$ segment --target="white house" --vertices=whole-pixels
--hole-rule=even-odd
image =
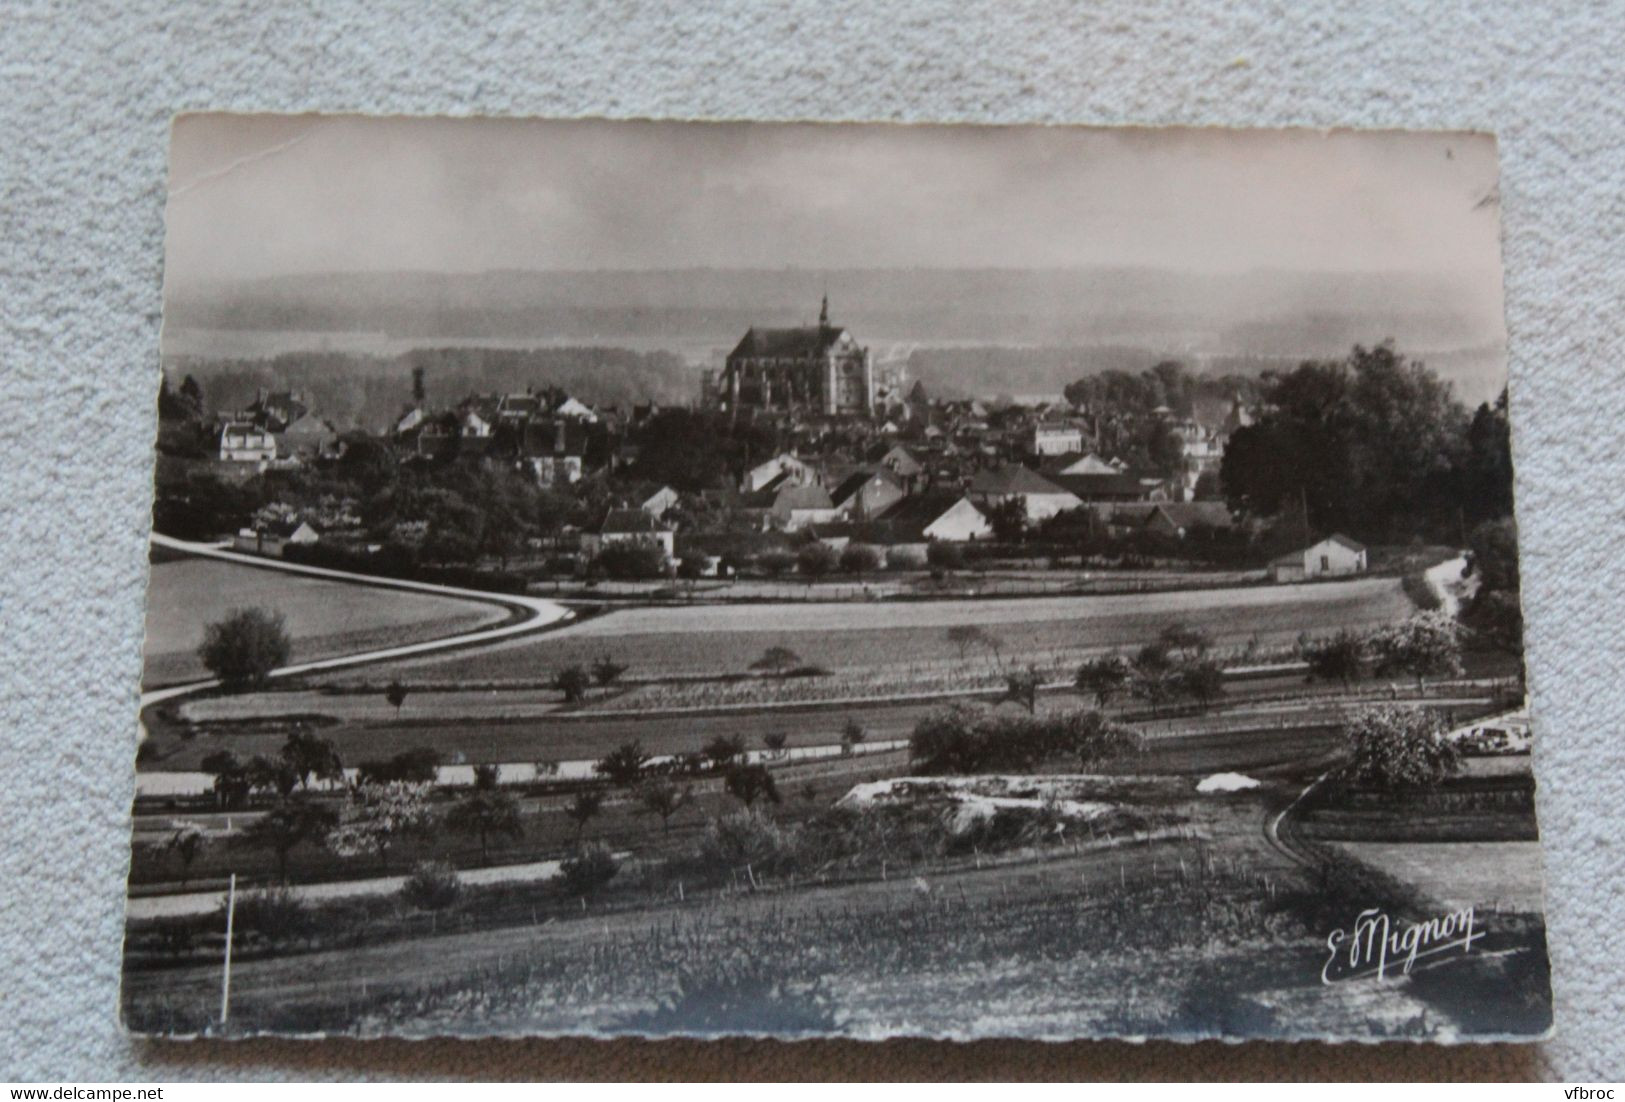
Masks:
[[[812,468],[789,453],[783,453],[745,472],[740,488],[742,493],[752,493],[765,488],[783,476],[784,482],[799,485],[803,485],[816,481],[816,474]]]
[[[1271,579],[1276,582],[1302,581],[1311,578],[1349,575],[1365,572],[1368,567],[1368,553],[1366,547],[1340,534],[1334,534],[1309,547],[1277,558],[1270,563]]]
[[[1034,456],[1049,457],[1081,452],[1083,439],[1081,430],[1076,426],[1062,422],[1038,422],[1032,426],[1026,442],[1027,451]]]
[[[221,461],[267,463],[277,458],[277,445],[275,437],[270,431],[247,422],[228,422],[221,427],[218,445],[218,457]]]
[[[640,504],[640,508],[654,517],[659,518],[679,503],[680,499],[679,493],[669,486],[662,486]]]
[[[922,534],[929,540],[952,542],[965,542],[989,538],[992,534],[992,526],[985,514],[967,498],[962,497],[922,529]]]
[[[301,521],[295,525],[283,524],[240,529],[233,541],[233,549],[237,551],[272,556],[281,556],[287,545],[310,545],[319,541],[321,535],[308,521]]]
[[[660,547],[669,561],[674,554],[674,532],[641,509],[612,509],[597,533],[583,534],[582,549],[588,556],[594,556],[611,544],[626,542],[652,542]]]

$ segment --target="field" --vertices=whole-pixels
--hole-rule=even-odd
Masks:
[[[517,640],[468,653],[416,658],[331,677],[331,681],[384,680],[396,675],[409,682],[488,682],[541,680],[560,667],[610,654],[639,677],[741,673],[770,646],[789,646],[805,663],[834,671],[898,667],[962,659],[958,647],[945,637],[948,627],[973,624],[1001,637],[1009,650],[1023,654],[1069,649],[1077,651],[1135,647],[1153,638],[1166,625],[1177,621],[1210,633],[1216,644],[1238,649],[1254,642],[1263,647],[1291,645],[1302,631],[1325,632],[1333,625],[1356,628],[1402,618],[1414,610],[1396,579],[1370,578],[1350,582],[1193,591],[1129,596],[1049,597],[826,605],[806,604],[630,608],[614,611],[533,639]]]
[[[502,620],[506,613],[498,606],[434,595],[372,588],[217,561],[196,558],[153,563],[150,574],[144,652],[143,685],[149,687],[207,675],[195,653],[207,624],[240,607],[266,606],[284,614],[293,643],[293,661],[310,660],[450,635]]]

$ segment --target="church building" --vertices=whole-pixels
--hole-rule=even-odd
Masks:
[[[859,345],[847,329],[830,324],[827,295],[822,303],[817,327],[771,329],[751,327],[728,356],[719,391],[721,405],[736,417],[742,411],[793,411],[831,415],[868,415],[874,411],[875,381],[871,351]]]

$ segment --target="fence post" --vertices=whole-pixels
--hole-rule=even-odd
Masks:
[[[221,1002],[220,1023],[223,1028],[226,1024],[229,1014],[230,980],[234,932],[235,886],[236,876],[234,872],[229,877]]]

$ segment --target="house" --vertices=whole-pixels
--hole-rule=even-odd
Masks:
[[[254,402],[248,407],[247,414],[256,424],[278,433],[309,413],[309,405],[305,394],[299,391],[272,391],[265,388],[259,388]]]
[[[269,463],[277,458],[277,445],[274,435],[270,430],[245,421],[231,421],[222,424],[217,442],[219,460],[227,462],[252,463]]]
[[[886,468],[875,470],[859,470],[851,474],[829,495],[836,509],[846,516],[860,520],[879,516],[904,497],[906,493],[895,476]]]
[[[827,523],[837,520],[841,516],[827,492],[819,485],[787,485],[777,489],[767,514],[770,526],[787,531],[797,531],[810,524]]]
[[[586,431],[579,422],[560,419],[554,421],[536,420],[526,422],[519,436],[520,465],[541,485],[564,485],[576,483],[582,477],[588,441]]]
[[[927,470],[925,462],[904,445],[899,444],[891,448],[882,455],[879,460],[880,465],[890,470],[906,482],[919,476]]]
[[[1361,573],[1368,569],[1368,552],[1365,546],[1340,534],[1334,534],[1307,548],[1281,556],[1270,563],[1271,579],[1276,582],[1291,582],[1320,577],[1339,576]]]
[[[1200,528],[1216,530],[1227,530],[1233,527],[1233,519],[1228,507],[1222,501],[1198,502],[1165,502],[1154,504],[1142,524],[1142,529],[1148,533],[1174,539],[1183,539],[1193,530]]]
[[[1122,468],[1104,460],[1097,454],[1092,452],[1087,454],[1072,453],[1056,457],[1042,467],[1047,477],[1081,475],[1108,475],[1121,473]]]
[[[595,556],[606,547],[615,543],[650,542],[659,545],[668,561],[674,555],[674,532],[642,509],[611,509],[596,533],[585,533],[582,537],[582,551],[590,557]]]
[[[935,541],[959,543],[990,538],[993,534],[992,525],[984,512],[957,490],[940,489],[903,499],[879,520],[884,542],[892,545],[923,546]]]
[[[786,451],[750,469],[741,480],[740,490],[744,493],[751,493],[767,488],[777,480],[801,485],[816,481],[816,473],[812,467]]]
[[[1026,435],[1025,446],[1028,454],[1041,457],[1050,457],[1081,452],[1083,440],[1082,432],[1077,426],[1064,422],[1049,422],[1041,421],[1034,423]]]
[[[331,424],[308,412],[297,418],[284,429],[281,435],[283,444],[289,454],[303,458],[315,458],[331,455],[338,441],[338,433]]]
[[[1084,501],[1071,491],[1019,464],[979,471],[970,481],[967,494],[972,503],[985,509],[993,507],[1013,498],[1021,501],[1029,522],[1039,522],[1064,511],[1080,507]]]
[[[281,556],[288,545],[310,545],[319,541],[320,533],[307,521],[291,521],[240,529],[233,541],[233,549],[242,552],[271,556]]]
[[[1126,472],[1119,471],[1111,473],[1068,474],[1052,474],[1047,477],[1056,485],[1070,492],[1083,502],[1094,504],[1139,502],[1166,499],[1166,494],[1158,480],[1146,479]]]
[[[664,516],[669,510],[677,506],[680,500],[680,494],[669,486],[662,486],[639,504],[641,509],[657,519]]]

